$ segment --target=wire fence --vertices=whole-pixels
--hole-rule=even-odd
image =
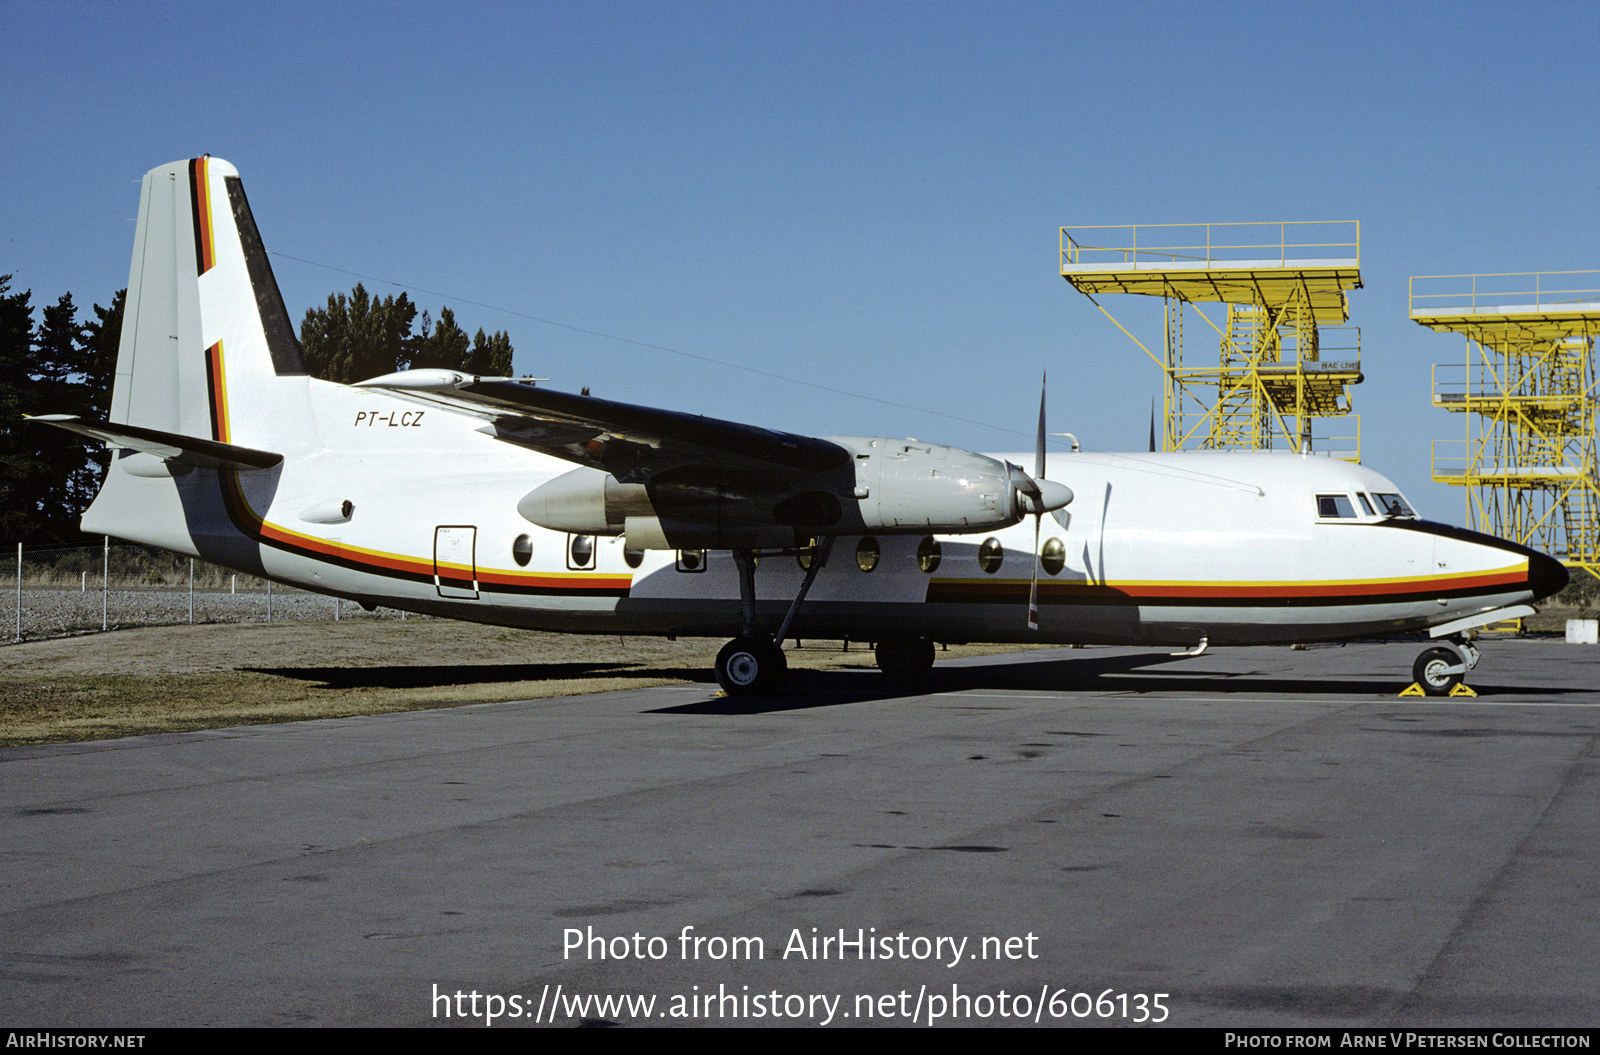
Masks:
[[[271,622],[387,618],[406,618],[405,613],[382,608],[369,612],[353,602],[316,594],[157,549],[108,541],[96,546],[14,548],[10,581],[0,613],[0,624],[13,642],[132,626],[194,623]]]

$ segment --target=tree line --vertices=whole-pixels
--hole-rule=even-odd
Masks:
[[[117,292],[106,307],[96,304],[83,314],[69,292],[36,313],[31,290],[12,292],[12,274],[0,275],[0,542],[33,546],[82,543],[77,521],[97,491],[108,457],[102,444],[61,430],[25,422],[24,415],[71,414],[102,421],[108,414],[126,291]],[[330,294],[326,307],[307,310],[299,330],[303,353],[311,376],[346,384],[406,369],[440,367],[486,376],[510,376],[514,350],[504,330],[488,336],[481,328],[470,339],[446,306],[435,320],[403,294],[375,299],[359,283],[350,294]]]
[[[451,308],[442,308],[436,323],[425,310],[418,321],[418,309],[405,293],[383,298],[372,297],[359,282],[350,294],[330,294],[326,307],[308,310],[300,327],[300,339],[307,366],[313,376],[347,384],[402,370],[424,368],[454,369],[482,376],[510,376],[512,369],[513,348],[504,330],[488,336],[481,327],[471,339],[457,325]]]

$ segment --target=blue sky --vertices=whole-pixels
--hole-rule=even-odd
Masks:
[[[1057,233],[1061,225],[1346,219],[1361,220],[1364,288],[1351,294],[1352,322],[1363,329],[1365,384],[1355,391],[1367,464],[1392,476],[1431,517],[1460,521],[1461,493],[1429,481],[1428,440],[1461,436],[1461,420],[1429,406],[1429,364],[1462,359],[1463,341],[1419,329],[1405,315],[1408,276],[1599,268],[1600,9],[1591,3],[1084,3],[803,3],[259,4],[1,1],[0,269],[39,306],[70,290],[85,307],[126,284],[139,176],[156,164],[207,152],[238,165],[294,317],[358,280],[381,295],[407,288],[424,308],[450,304],[463,327],[509,331],[519,370],[562,388],[814,434],[911,435],[987,451],[1029,448],[1040,371],[1051,372],[1050,424],[1097,450],[1143,449],[1158,369],[1058,274]],[[1107,302],[1148,343],[1160,339],[1160,303]]]

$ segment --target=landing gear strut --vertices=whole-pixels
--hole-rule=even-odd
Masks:
[[[716,660],[715,673],[719,685],[729,697],[763,694],[776,690],[787,677],[787,663],[782,644],[793,621],[818,572],[826,562],[834,540],[831,535],[818,540],[804,580],[785,617],[775,640],[758,630],[755,608],[755,581],[756,553],[751,550],[734,550],[733,557],[739,572],[741,608],[741,635],[723,647]]]

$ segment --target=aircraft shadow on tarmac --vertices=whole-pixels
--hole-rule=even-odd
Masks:
[[[1020,656],[1010,662],[998,657],[981,665],[939,666],[921,678],[890,679],[865,662],[856,670],[792,670],[780,693],[764,697],[718,698],[651,710],[654,714],[744,714],[776,712],[973,690],[1004,691],[1077,692],[1093,695],[1137,695],[1151,693],[1182,696],[1281,695],[1368,695],[1393,699],[1408,683],[1407,672],[1356,677],[1294,677],[1275,671],[1257,674],[1245,665],[1219,670],[1215,656],[1210,667],[1201,667],[1166,653],[1039,660]],[[1524,696],[1562,695],[1574,690],[1555,687],[1491,686],[1475,683],[1473,687],[1486,696],[1503,693]],[[1150,669],[1173,663],[1172,669]]]
[[[400,689],[597,678],[655,680],[688,678],[699,681],[713,681],[710,671],[649,667],[624,662],[566,663],[483,664],[420,666],[326,667],[263,667],[241,668],[247,671],[315,683],[320,687],[332,689]]]
[[[891,678],[882,674],[865,658],[857,668],[825,670],[793,669],[781,692],[763,697],[717,697],[651,710],[669,714],[743,714],[775,712],[972,690],[1110,693],[1133,695],[1149,693],[1226,696],[1235,694],[1395,696],[1406,684],[1404,673],[1358,677],[1286,677],[1280,672],[1257,674],[1246,665],[1220,670],[1216,656],[1204,667],[1160,651],[1146,654],[1039,659],[1021,653],[1014,659],[998,656],[976,665],[937,665],[923,678]],[[651,667],[622,662],[560,663],[347,667],[253,667],[246,670],[313,683],[329,689],[401,689],[599,678],[650,681],[686,679],[714,684],[710,670]],[[1498,687],[1473,684],[1483,694],[1560,695],[1570,690],[1550,687]]]

